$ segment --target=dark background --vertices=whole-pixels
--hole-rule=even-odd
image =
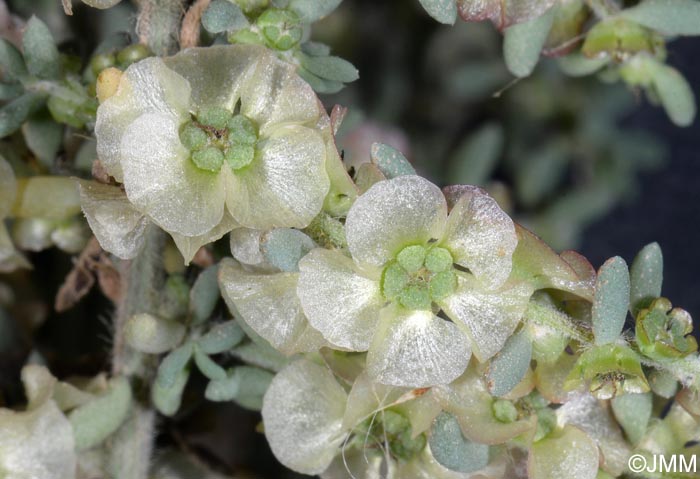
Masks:
[[[598,268],[609,256],[620,255],[630,263],[637,252],[647,243],[655,241],[660,244],[664,257],[664,282],[663,293],[676,305],[689,311],[697,324],[700,317],[700,192],[700,122],[697,117],[692,125],[682,129],[670,123],[663,111],[641,101],[636,111],[625,120],[623,124],[643,128],[659,136],[669,146],[670,152],[667,165],[655,173],[641,175],[641,187],[636,198],[627,204],[619,206],[610,215],[588,228],[583,238],[581,252]],[[700,64],[697,60],[698,39],[688,38],[674,41],[669,47],[669,63],[680,70],[692,86],[696,96],[700,98]]]

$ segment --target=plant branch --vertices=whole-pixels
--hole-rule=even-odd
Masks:
[[[180,27],[180,19],[184,12],[184,0],[138,0],[139,12],[136,27],[140,42],[148,46],[157,56],[165,56],[175,53],[178,47],[178,34]]]
[[[158,227],[152,226],[146,230],[144,245],[136,258],[131,261],[122,261],[119,265],[123,292],[114,317],[113,358],[112,375],[123,375],[130,379],[134,393],[134,402],[128,418],[116,434],[110,445],[109,466],[113,479],[146,479],[151,458],[155,413],[148,403],[149,393],[147,389],[154,379],[157,366],[156,358],[133,350],[127,343],[124,336],[125,326],[129,318],[137,313],[146,312],[155,313],[160,299],[160,294],[164,281],[163,259],[161,254],[165,239],[164,233]]]

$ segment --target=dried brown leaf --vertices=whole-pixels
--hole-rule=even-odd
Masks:
[[[490,20],[498,28],[502,30],[510,26],[530,20],[539,16],[549,9],[555,2],[555,0],[458,0],[458,12],[462,19],[466,21],[479,21]]]
[[[71,16],[73,15],[72,5],[72,1],[70,0],[62,0],[62,4],[64,11],[66,15]]]
[[[206,268],[214,264],[215,260],[212,252],[205,246],[204,246],[199,248],[199,249],[193,258],[191,263],[197,266],[202,268]]]
[[[111,301],[116,302],[120,299],[122,290],[119,273],[106,253],[102,249],[94,236],[89,242],[76,261],[74,266],[59,289],[54,302],[55,310],[59,312],[65,311],[76,305],[93,287],[96,279],[102,291]]]

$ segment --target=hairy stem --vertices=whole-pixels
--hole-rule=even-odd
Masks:
[[[144,368],[144,362],[148,360],[143,354],[133,350],[126,343],[123,335],[123,331],[127,320],[136,313],[146,312],[156,314],[160,298],[160,292],[164,283],[164,274],[161,254],[165,239],[162,231],[155,227],[150,227],[146,233],[144,245],[136,258],[131,261],[122,261],[119,266],[124,294],[118,306],[114,322],[113,353],[113,364],[112,371],[113,375],[137,376],[145,378],[149,376]]]
[[[528,310],[526,313],[527,320],[554,330],[562,335],[575,340],[583,345],[588,346],[593,345],[593,337],[592,332],[576,322],[564,312],[558,310],[532,301],[528,306]]]
[[[145,312],[155,313],[160,300],[160,294],[165,278],[161,253],[165,239],[164,233],[153,225],[146,232],[144,246],[133,261],[122,261],[119,266],[121,277],[123,294],[118,305],[114,321],[113,354],[112,375],[124,375],[130,379],[134,393],[134,402],[128,418],[111,441],[109,449],[109,463],[110,477],[116,479],[147,479],[154,433],[155,412],[150,408],[148,386],[155,376],[157,362],[153,356],[146,355],[130,348],[123,336],[127,320],[136,313]]]
[[[140,42],[147,45],[157,56],[165,56],[173,53],[177,50],[180,24],[180,20],[184,12],[185,0],[138,0],[139,12],[136,29]]]

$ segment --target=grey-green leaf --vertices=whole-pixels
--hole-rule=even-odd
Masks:
[[[52,35],[46,24],[35,16],[32,16],[27,25],[22,41],[25,61],[28,69],[31,74],[40,78],[47,79],[55,79],[59,77],[60,73],[60,58],[58,50]]]
[[[2,69],[2,74],[3,80],[19,81],[28,75],[27,68],[21,53],[13,44],[3,38],[4,39],[0,39],[0,66]]]
[[[197,340],[197,345],[200,350],[207,354],[218,354],[229,350],[239,343],[245,337],[245,333],[235,320],[231,320],[215,326],[208,332]]]
[[[215,362],[206,354],[197,347],[194,348],[194,360],[200,372],[210,379],[215,380],[225,379],[226,375],[225,370]]]
[[[342,0],[290,0],[287,8],[296,12],[299,16],[302,22],[307,23],[311,23],[328,15],[338,7]]]
[[[630,310],[635,317],[641,308],[647,307],[652,300],[659,297],[661,293],[663,278],[663,258],[661,249],[658,243],[654,242],[647,245],[639,252],[632,263],[630,270]]]
[[[234,348],[232,354],[239,359],[247,363],[255,365],[269,370],[279,372],[289,361],[289,359],[269,345],[264,343],[248,342]]]
[[[106,392],[93,400],[73,410],[68,417],[73,428],[77,450],[83,450],[96,446],[117,430],[126,418],[130,407],[132,397],[131,388],[127,379],[119,377],[112,380]]]
[[[615,396],[611,402],[613,412],[618,422],[622,427],[627,437],[634,446],[641,440],[647,428],[652,411],[652,407],[653,393],[649,393],[631,394],[627,394]]]
[[[489,447],[484,444],[480,444],[470,441],[463,436],[457,419],[451,414],[443,412],[435,420],[432,427],[429,440],[430,449],[437,462],[448,469],[464,473],[474,472],[486,466],[489,459]]]
[[[212,381],[209,384],[205,392],[207,399],[214,401],[228,401],[233,400],[245,408],[253,410],[260,410],[262,406],[262,399],[274,375],[268,371],[259,368],[247,366],[240,366],[233,369],[232,373],[224,379]]]
[[[17,131],[29,116],[41,106],[44,101],[44,97],[38,94],[32,93],[26,93],[0,108],[0,138],[5,137]]]
[[[550,8],[546,13],[534,19],[508,27],[504,32],[504,59],[509,70],[518,77],[525,77],[531,74],[539,60],[540,54],[552,26],[556,8]]]
[[[518,165],[518,173],[516,177],[516,192],[523,204],[529,207],[533,206],[549,195],[558,187],[567,167],[571,148],[564,141],[551,141],[541,148],[523,155]]]
[[[419,0],[423,7],[430,16],[439,22],[445,24],[454,25],[457,17],[457,0]]]
[[[24,89],[22,85],[18,83],[4,84],[6,83],[0,83],[0,101],[7,101],[12,100],[17,98],[24,93]]]
[[[696,113],[696,107],[694,94],[690,86],[680,72],[673,68],[659,63],[651,70],[653,77],[654,86],[664,108],[672,121],[679,126],[689,126],[694,120]]]
[[[648,381],[651,389],[655,394],[664,398],[669,399],[675,396],[678,390],[678,381],[674,375],[670,372],[665,370],[652,369],[648,375]]]
[[[458,184],[484,185],[496,166],[503,149],[503,129],[497,123],[488,123],[465,139],[452,156],[450,163],[451,167],[449,175],[450,180]]]
[[[248,27],[249,23],[245,15],[238,5],[228,0],[213,0],[205,11],[202,16],[202,24],[206,30],[212,33],[218,33],[237,30]]]
[[[307,55],[312,56],[326,56],[330,55],[330,47],[324,43],[308,41],[301,45],[301,51]]]
[[[207,320],[211,315],[220,297],[220,292],[218,282],[218,264],[209,267],[200,273],[195,282],[190,292],[190,307],[194,324],[199,324]]]
[[[563,56],[558,59],[559,66],[564,73],[570,76],[577,77],[589,75],[594,73],[602,68],[611,61],[608,57],[594,58],[589,58],[580,53],[572,53],[567,55]]]
[[[399,176],[410,175],[415,175],[416,171],[402,153],[396,149],[388,145],[379,143],[372,144],[370,153],[371,161],[377,166],[387,179],[391,179]]]
[[[167,416],[171,416],[176,413],[180,406],[182,398],[182,394],[189,378],[189,369],[185,368],[178,371],[171,386],[165,386],[157,380],[151,390],[151,398],[154,405],[158,411]]]
[[[299,67],[297,71],[300,77],[306,81],[317,93],[326,94],[332,94],[342,90],[344,86],[342,82],[329,80],[321,78],[302,67]]]
[[[700,35],[700,3],[696,0],[643,0],[634,7],[624,10],[617,16],[630,20],[647,27],[669,35]]]
[[[312,56],[301,54],[298,57],[303,68],[322,79],[344,83],[348,83],[359,79],[359,72],[351,63],[337,56]]]
[[[43,166],[51,170],[57,154],[62,144],[64,127],[60,124],[56,123],[47,112],[40,112],[40,114],[32,116],[24,125],[22,130],[28,147],[35,155]]]
[[[171,388],[175,384],[182,372],[187,366],[193,354],[193,344],[190,342],[187,343],[172,351],[161,361],[158,369],[156,383],[160,384],[163,389]]]
[[[488,377],[488,386],[491,394],[498,397],[506,394],[512,390],[524,377],[529,368],[532,355],[532,342],[524,330],[509,338],[502,349],[492,360],[489,368]]]
[[[630,279],[627,264],[620,256],[607,260],[599,270],[596,284],[594,301],[592,309],[592,320],[595,343],[599,345],[613,342],[617,340],[622,330],[627,314],[630,295]]]
[[[261,248],[266,260],[274,266],[285,272],[299,272],[298,261],[316,246],[312,239],[302,232],[298,230],[289,228],[278,228],[267,233],[261,241]]]

